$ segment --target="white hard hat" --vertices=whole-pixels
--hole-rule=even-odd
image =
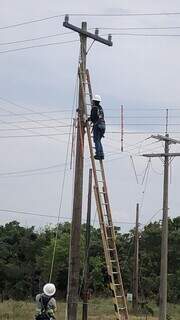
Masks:
[[[101,101],[101,96],[99,95],[94,95],[92,100],[95,101],[101,102],[102,100]]]
[[[56,288],[54,284],[52,283],[48,283],[46,284],[45,284],[43,288],[43,292],[48,296],[53,296],[55,294],[56,290]]]

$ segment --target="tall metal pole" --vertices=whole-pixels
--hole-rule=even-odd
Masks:
[[[163,197],[163,213],[162,228],[162,232],[161,253],[161,264],[160,283],[160,299],[159,320],[166,320],[167,312],[167,272],[168,250],[168,191],[169,169],[169,142],[167,139],[165,142],[165,149],[164,170],[164,176]],[[169,134],[166,134],[166,137],[169,138]]]
[[[139,301],[138,295],[139,277],[139,203],[137,203],[136,206],[136,223],[134,239],[134,262],[133,279],[133,308],[136,313],[138,310],[138,299]]]
[[[67,308],[67,312],[68,320],[77,320],[78,293],[79,283],[80,259],[80,239],[81,229],[82,207],[83,185],[83,177],[84,155],[84,122],[83,117],[84,113],[83,106],[83,101],[80,88],[79,89],[79,98],[78,121],[77,135],[76,154],[75,175],[74,190],[73,211],[71,233],[70,252],[69,265],[68,286],[67,301],[68,305]],[[80,70],[83,79],[85,78],[86,64],[86,55],[87,37],[81,33],[80,38],[81,45],[80,50],[81,54],[80,55]],[[87,28],[86,22],[82,22],[82,30],[86,32]]]
[[[90,242],[90,238],[91,214],[91,207],[92,189],[92,169],[89,169],[89,178],[88,197],[87,214],[86,233],[86,247],[85,258],[84,275],[83,294],[83,309],[82,320],[87,320],[88,318],[88,295],[89,277],[89,252]]]

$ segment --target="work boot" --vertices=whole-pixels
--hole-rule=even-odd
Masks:
[[[101,156],[97,155],[95,155],[94,158],[96,160],[101,160]]]

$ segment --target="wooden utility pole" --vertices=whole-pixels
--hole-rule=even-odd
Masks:
[[[172,144],[180,144],[180,141],[179,141],[175,139],[171,139],[167,133],[166,134],[165,136],[159,135],[156,136],[152,135],[152,138],[159,139],[157,140],[165,142],[165,152],[163,153],[151,154],[145,154],[142,156],[149,157],[163,157],[164,159],[164,173],[163,196],[163,210],[162,227],[161,250],[161,266],[160,277],[159,308],[159,320],[166,320],[167,314],[167,275],[168,269],[167,271],[168,257],[168,193],[169,171],[169,160],[174,157],[179,156],[180,156],[180,153],[170,153],[169,150],[169,145]]]
[[[68,294],[67,298],[68,306],[68,320],[75,320],[77,316],[78,291],[79,283],[80,257],[80,241],[81,227],[82,207],[83,185],[84,150],[84,134],[83,107],[83,103],[82,98],[80,93],[79,95],[79,101],[78,118],[77,133],[76,152],[75,169],[74,190],[72,224],[71,229],[70,252],[69,270],[68,285]],[[86,51],[87,39],[84,35],[80,35],[81,49],[81,58],[80,62],[82,71],[85,72],[86,68]],[[82,30],[85,31],[87,30],[87,26],[84,21],[82,24]]]
[[[74,187],[74,192],[73,209],[72,220],[71,235],[70,246],[69,269],[68,278],[67,301],[67,314],[68,320],[76,320],[77,318],[78,290],[79,286],[80,258],[80,241],[81,227],[82,209],[83,187],[84,148],[84,118],[85,114],[84,105],[84,101],[85,97],[82,96],[82,91],[79,87],[79,97],[78,120],[76,152],[75,174]],[[87,23],[82,21],[82,27],[80,28],[73,25],[69,23],[69,17],[67,14],[64,21],[63,26],[74,31],[78,33],[80,37],[80,57],[79,70],[80,76],[83,81],[84,85],[86,81],[86,66],[87,44],[87,38],[90,38],[94,40],[105,44],[109,46],[112,46],[111,36],[108,37],[108,40],[101,38],[98,34],[98,29],[95,30],[95,35],[87,31]]]
[[[133,309],[136,313],[138,310],[138,304],[139,300],[138,296],[139,278],[139,203],[137,203],[136,208],[136,224],[134,238],[134,261],[133,278]]]
[[[88,195],[87,214],[86,233],[86,247],[85,256],[84,275],[83,294],[83,309],[82,320],[87,320],[88,318],[88,301],[89,273],[89,255],[90,241],[90,237],[91,229],[90,231],[91,225],[91,207],[92,189],[92,169],[89,169],[89,180]]]

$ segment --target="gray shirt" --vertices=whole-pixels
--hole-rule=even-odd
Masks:
[[[41,296],[46,294],[39,294],[37,295],[36,296],[36,310],[37,314],[41,313],[41,307],[42,309],[41,300]],[[52,299],[51,297],[47,305],[47,310],[49,310],[56,311],[57,305],[56,307],[56,302],[55,298],[52,297]]]

